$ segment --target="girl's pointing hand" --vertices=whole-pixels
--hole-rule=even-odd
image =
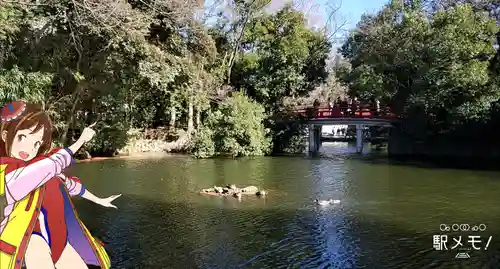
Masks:
[[[113,195],[106,198],[101,198],[99,202],[99,204],[105,207],[117,208],[116,206],[112,204],[113,201],[122,195],[123,194],[119,194],[117,195]]]
[[[96,122],[87,127],[83,130],[81,135],[80,138],[84,143],[88,142],[94,137],[96,133],[94,129],[92,128],[98,123]]]

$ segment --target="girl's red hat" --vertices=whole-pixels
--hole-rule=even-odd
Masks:
[[[14,120],[20,116],[21,115],[22,115],[26,108],[26,104],[24,102],[20,101],[14,101],[4,106],[1,110],[1,118],[2,122],[8,122]]]

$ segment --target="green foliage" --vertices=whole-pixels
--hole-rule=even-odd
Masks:
[[[490,103],[500,97],[495,79],[490,73],[488,61],[484,61],[478,56],[494,54],[495,35],[500,31],[496,21],[481,12],[476,12],[470,5],[464,4],[433,13],[431,19],[418,5],[403,11],[398,6],[398,1],[394,1],[376,16],[365,16],[343,46],[341,52],[351,63],[351,69],[338,70],[339,77],[350,87],[350,93],[364,99],[376,97],[391,105],[399,113],[404,111],[416,122],[425,122],[426,126],[421,126],[420,130],[429,130],[433,133],[440,133],[452,129],[457,125],[473,120],[480,120],[485,118],[490,109]]]
[[[97,131],[96,135],[92,141],[86,145],[86,149],[92,154],[95,154],[101,156],[109,156],[115,153],[117,149],[123,148],[126,144],[129,138],[126,132],[132,127],[131,122],[123,119],[127,119],[128,106],[122,103],[123,98],[112,94],[100,97],[96,102],[93,115],[82,115],[81,119],[77,120],[78,124],[75,126],[81,130],[96,120],[98,123],[95,128]]]
[[[263,107],[257,103],[248,99],[247,97],[239,93],[236,93],[226,101],[219,105],[219,107],[209,115],[204,127],[196,135],[193,151],[195,156],[206,157],[216,155],[228,155],[233,157],[244,156],[255,156],[269,154],[270,146],[270,140],[267,136],[267,132],[263,125],[266,115]]]
[[[195,115],[201,115],[192,143],[194,154],[199,157],[222,155],[241,156],[268,154],[271,147],[270,140],[277,144],[284,130],[273,121],[285,99],[307,95],[327,78],[326,65],[330,44],[322,34],[307,27],[304,14],[287,6],[275,14],[260,12],[269,1],[238,1],[234,3],[234,21],[220,19],[218,27],[208,28],[193,18],[196,5],[189,1],[192,8],[184,8],[166,1],[156,1],[154,10],[139,1],[130,1],[126,4],[116,5],[98,1],[91,5],[81,5],[72,1],[58,1],[57,6],[51,1],[40,0],[29,4],[18,2],[0,3],[0,75],[1,101],[20,99],[43,104],[53,119],[56,129],[54,144],[64,144],[73,141],[84,127],[97,120],[97,137],[85,148],[92,154],[109,155],[126,144],[128,129],[145,129],[168,125],[183,126],[195,122]],[[227,86],[222,84],[227,80],[230,57],[235,64]],[[240,28],[243,32],[241,42],[237,42]],[[225,89],[240,89],[240,93]]]
[[[303,13],[287,7],[276,13],[254,18],[251,22],[252,27],[246,29],[242,46],[247,51],[235,65],[232,75],[231,84],[236,88],[245,89],[246,93],[268,109],[276,109],[285,97],[306,95],[327,78],[326,61],[330,48],[329,42],[320,34],[307,27],[305,23],[305,18]]]
[[[209,158],[215,156],[216,152],[214,138],[214,131],[207,126],[203,126],[197,130],[196,134],[191,141],[191,147],[190,145],[192,155],[196,158]]]
[[[50,93],[53,75],[49,73],[35,72],[24,72],[15,65],[12,69],[6,70],[0,70],[0,89],[4,89],[0,93],[0,101],[3,103],[17,99],[40,104],[45,106],[45,102]]]
[[[273,152],[280,154],[302,154],[306,148],[306,144],[305,139],[306,135],[305,124],[290,123],[285,126],[278,126],[274,129],[281,131],[275,133],[273,137]]]
[[[16,32],[19,30],[18,26],[19,26],[22,19],[22,11],[14,8],[12,6],[8,5],[0,5],[0,39],[4,39],[8,37],[11,33]]]
[[[126,144],[129,138],[126,132],[130,129],[130,125],[120,121],[116,121],[112,125],[99,128],[99,132],[95,137],[90,143],[86,144],[86,149],[89,153],[94,154],[98,156],[113,156],[117,150],[123,148]]]

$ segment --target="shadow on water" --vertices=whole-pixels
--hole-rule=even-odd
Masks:
[[[295,210],[279,207],[255,210],[239,208],[230,204],[234,201],[214,196],[225,204],[217,207],[160,201],[134,195],[125,195],[115,203],[120,210],[110,211],[80,200],[75,201],[83,220],[94,235],[103,240],[111,254],[113,268],[146,268],[150,269],[177,268],[373,268],[499,268],[500,247],[494,241],[500,234],[500,230],[489,230],[487,236],[493,235],[493,243],[487,251],[472,253],[470,259],[464,260],[454,259],[456,252],[440,252],[432,250],[432,233],[428,231],[416,231],[406,230],[380,219],[357,217],[345,213],[343,206],[327,208],[318,208],[312,204]]]
[[[479,157],[468,157],[438,156],[434,157],[430,156],[389,156],[386,151],[377,151],[371,148],[369,144],[365,145],[365,152],[361,154],[356,154],[352,143],[337,143],[337,146],[331,147],[327,150],[322,150],[321,152],[311,155],[312,158],[336,158],[340,155],[346,158],[357,159],[366,163],[373,164],[391,165],[400,166],[407,166],[421,168],[472,170],[489,171],[500,171],[500,159],[496,158]]]
[[[469,170],[475,170],[500,171],[500,159],[482,158],[468,158],[436,157],[427,157],[423,156],[409,157],[390,157],[386,154],[369,154],[360,157],[359,159],[372,164],[395,165],[412,166],[420,168],[435,168]]]

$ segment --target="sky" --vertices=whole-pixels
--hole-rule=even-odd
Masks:
[[[350,29],[354,28],[364,13],[375,13],[381,9],[383,5],[389,2],[389,0],[272,0],[268,7],[269,10],[277,10],[284,6],[287,2],[294,1],[296,7],[298,7],[308,15],[309,23],[310,25],[319,27],[323,26],[328,19],[329,14],[331,10],[340,6],[340,7],[335,16],[336,21],[341,22],[345,22],[345,24],[342,28],[343,32],[339,33],[339,39],[342,39],[342,35],[344,34]],[[214,2],[222,1],[224,2],[227,0],[205,0],[205,7],[209,6],[213,6]]]
[[[375,13],[381,9],[383,5],[387,4],[390,1],[386,0],[345,0],[341,2],[341,7],[339,12],[344,15],[348,22],[347,29],[354,28],[356,24],[364,13]],[[318,2],[320,3],[326,0],[313,0],[314,2]]]
[[[342,28],[343,32],[340,33],[341,35],[347,31],[354,28],[364,13],[377,13],[383,6],[389,2],[389,0],[299,0],[303,2],[308,2],[307,6],[313,6],[313,8],[303,8],[303,10],[309,10],[309,19],[311,24],[320,26],[324,24],[333,8],[341,7],[337,10],[336,20],[345,24]],[[275,2],[283,2],[279,0],[272,0]]]

